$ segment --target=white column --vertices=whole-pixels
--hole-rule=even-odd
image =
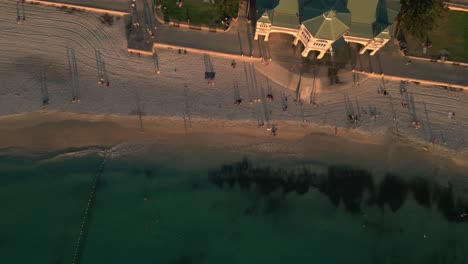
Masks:
[[[361,49],[359,53],[362,54],[364,54],[367,49],[367,45],[365,46]]]
[[[307,57],[309,52],[310,52],[310,49],[306,47],[302,53],[301,52],[302,57]]]
[[[267,32],[264,39],[265,42],[268,42],[269,38],[269,34],[271,33]]]
[[[318,56],[317,55],[317,59],[322,59],[324,56],[326,52],[326,50],[320,50],[320,52]]]
[[[297,45],[299,41],[299,35],[296,35],[295,39],[294,39],[293,44],[294,46],[298,46]]]

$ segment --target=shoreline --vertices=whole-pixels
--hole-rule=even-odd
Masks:
[[[157,151],[178,152],[203,152],[218,153],[227,157],[232,156],[239,157],[249,155],[271,158],[294,157],[301,160],[313,160],[331,164],[338,162],[346,164],[373,168],[377,172],[388,170],[421,170],[430,173],[441,168],[456,166],[464,170],[468,168],[468,159],[466,154],[438,146],[431,146],[408,137],[398,135],[389,130],[372,135],[356,129],[338,128],[338,135],[334,135],[334,127],[309,123],[299,127],[300,122],[278,122],[277,136],[269,135],[265,128],[260,129],[247,121],[232,121],[226,122],[222,120],[197,118],[192,120],[192,128],[185,129],[183,119],[149,116],[143,117],[144,132],[140,131],[138,116],[108,115],[96,115],[56,112],[32,112],[28,113],[0,117],[0,149],[7,153],[14,150],[25,153],[32,152],[47,153],[74,148],[96,147],[111,148],[121,145],[140,145],[148,148],[156,146]]]

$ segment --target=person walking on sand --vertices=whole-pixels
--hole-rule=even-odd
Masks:
[[[334,131],[335,129],[335,136],[338,135],[338,129],[335,125]]]

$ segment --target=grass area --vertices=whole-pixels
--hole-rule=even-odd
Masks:
[[[429,38],[432,43],[432,47],[427,50],[427,54],[422,54],[422,48],[418,40],[411,38],[407,38],[410,53],[421,57],[425,57],[433,59],[439,59],[441,54],[445,52],[449,54],[448,61],[468,62],[468,12],[453,11],[449,11],[440,20],[439,26],[434,31],[429,33]]]
[[[162,13],[163,11],[165,21],[169,21],[183,23],[188,23],[189,19],[191,24],[197,26],[210,26],[223,27],[222,21],[227,17],[237,17],[238,8],[239,4],[239,0],[215,0],[213,4],[203,0],[182,0],[182,7],[177,6],[177,0],[160,0],[161,7]]]

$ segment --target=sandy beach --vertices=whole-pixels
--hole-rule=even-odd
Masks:
[[[152,57],[128,53],[125,29],[128,17],[115,18],[112,26],[102,24],[100,14],[27,4],[19,9],[14,1],[0,0],[0,197],[0,254],[9,263],[156,263],[254,263],[258,264],[307,263],[313,260],[318,263],[466,263],[468,196],[468,93],[456,89],[397,82],[340,71],[340,84],[329,85],[325,67],[315,78],[309,74],[299,77],[297,68],[286,69],[281,63],[235,59],[228,57],[158,48]],[[114,6],[114,1],[85,0],[87,5]],[[18,11],[28,19],[18,24],[16,20]],[[205,72],[215,72],[214,80],[205,79]],[[123,9],[128,2],[118,0],[117,9]]]
[[[1,91],[0,124],[2,136],[0,147],[39,147],[56,149],[77,146],[95,145],[110,146],[125,142],[171,137],[189,146],[193,136],[200,138],[197,143],[207,139],[220,149],[237,141],[231,139],[239,137],[237,144],[247,146],[251,143],[287,140],[320,149],[316,143],[321,143],[320,158],[328,153],[346,155],[341,151],[333,152],[332,145],[339,141],[358,142],[362,145],[348,150],[350,160],[356,151],[366,152],[362,144],[385,146],[384,153],[393,151],[395,140],[416,150],[464,161],[468,152],[466,141],[468,134],[468,93],[435,87],[404,83],[405,93],[401,94],[401,83],[345,73],[341,75],[342,84],[329,86],[325,71],[315,79],[306,75],[301,79],[299,96],[296,92],[299,77],[273,62],[266,64],[259,62],[251,63],[238,61],[236,68],[232,67],[230,59],[196,53],[178,54],[176,50],[159,49],[153,57],[131,55],[126,50],[124,18],[115,20],[113,27],[101,24],[98,14],[83,12],[68,13],[46,6],[26,4],[24,9],[28,16],[27,23],[18,25],[15,19],[16,5],[10,1],[1,1],[0,14],[0,31],[5,37],[0,40],[0,55],[3,59],[0,65]],[[207,67],[213,68],[216,77],[212,85],[203,77]],[[324,145],[321,138],[307,140],[307,135],[319,133],[331,135]],[[270,153],[284,152],[297,156],[298,150],[282,147]],[[97,83],[102,76],[110,83],[109,87]],[[350,122],[349,115],[359,116],[359,122]],[[271,137],[271,127],[277,127],[277,136]],[[384,96],[376,91],[385,89],[390,95]],[[410,124],[414,121],[421,123],[418,129]],[[274,100],[266,101],[267,94],[274,96]],[[80,102],[72,103],[72,97],[79,97]],[[243,100],[241,107],[234,104],[239,99]],[[339,137],[333,136],[336,128]],[[43,107],[45,98],[49,104]],[[457,114],[450,117],[449,112]]]
[[[249,122],[238,121],[225,123],[219,120],[197,119],[192,121],[192,128],[186,128],[181,120],[167,118],[143,117],[144,127],[142,132],[138,116],[98,115],[89,115],[69,113],[46,113],[36,112],[0,118],[0,149],[24,154],[28,152],[37,154],[65,150],[66,155],[68,150],[74,156],[73,149],[92,148],[96,151],[109,149],[114,157],[127,156],[137,156],[146,151],[150,152],[156,150],[161,154],[158,159],[166,157],[169,162],[176,154],[184,157],[188,169],[194,166],[205,167],[241,159],[246,156],[261,158],[303,160],[310,160],[325,167],[337,163],[344,165],[369,169],[378,177],[388,172],[403,173],[413,173],[417,175],[426,175],[441,182],[447,181],[447,171],[456,173],[451,176],[463,175],[468,168],[467,157],[447,149],[414,142],[407,138],[397,135],[390,130],[384,133],[373,135],[364,134],[351,129],[338,129],[336,136],[334,127],[311,125],[299,126],[286,122],[278,122],[278,136],[269,135]]]

